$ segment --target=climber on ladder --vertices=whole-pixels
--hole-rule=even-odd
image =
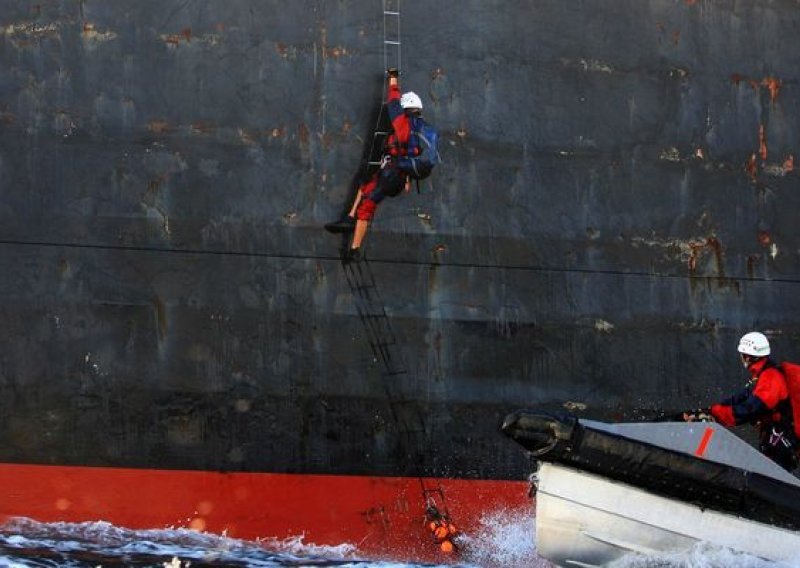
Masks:
[[[399,83],[399,69],[390,67],[386,73],[388,82],[387,105],[392,131],[385,139],[382,158],[378,170],[360,185],[349,213],[336,222],[326,224],[325,229],[333,233],[353,233],[349,248],[345,254],[344,262],[361,261],[361,246],[378,205],[386,197],[394,197],[410,189],[410,179],[423,179],[429,175],[433,167],[439,161],[437,149],[437,136],[435,130],[421,117],[422,102],[419,96],[413,92],[401,93]]]

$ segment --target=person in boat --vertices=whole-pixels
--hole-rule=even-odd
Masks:
[[[458,548],[456,542],[459,532],[453,523],[433,505],[429,505],[426,510],[426,522],[434,540],[438,544],[441,551],[446,554],[450,555],[458,552]]]
[[[797,465],[797,439],[794,432],[791,403],[786,378],[780,368],[769,356],[771,351],[769,342],[766,336],[759,332],[749,332],[740,339],[738,350],[742,364],[748,370],[750,377],[744,389],[705,410],[694,413],[683,413],[684,420],[690,421],[701,419],[703,414],[709,414],[718,422],[728,427],[750,422],[756,426],[759,437],[759,448],[762,453],[789,471],[793,470]]]
[[[373,218],[377,207],[385,197],[394,197],[400,194],[403,190],[408,191],[410,187],[409,173],[398,165],[399,160],[411,153],[419,152],[419,148],[411,148],[409,144],[412,130],[412,120],[421,116],[422,102],[419,96],[413,92],[401,93],[399,82],[399,70],[391,68],[387,70],[388,85],[387,105],[392,131],[386,139],[380,169],[359,186],[354,202],[348,214],[338,221],[325,225],[328,231],[336,233],[354,232],[345,260],[350,261],[357,261],[361,259],[361,245],[366,235],[369,223]]]

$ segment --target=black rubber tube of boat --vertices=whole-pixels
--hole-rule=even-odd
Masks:
[[[586,427],[570,415],[530,413],[522,411],[507,416],[502,427],[503,432],[535,455],[538,460],[562,464],[632,485],[663,496],[695,504],[701,507],[734,514],[755,521],[793,530],[800,530],[800,488],[764,475],[701,459],[689,455]]]

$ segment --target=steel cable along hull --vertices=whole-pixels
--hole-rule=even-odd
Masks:
[[[244,475],[300,476],[310,485],[331,475],[351,481],[354,494],[371,495],[361,484],[397,479],[416,490],[381,492],[356,503],[343,497],[323,512],[314,498],[302,502],[322,520],[307,536],[335,541],[338,510],[349,507],[355,534],[393,525],[392,511],[409,509],[418,539],[425,483],[495,483],[486,500],[445,498],[470,527],[477,513],[520,504],[526,459],[498,436],[497,427],[508,409],[521,406],[551,409],[567,404],[601,418],[631,416],[636,409],[688,406],[729,389],[740,371],[731,352],[739,333],[755,326],[772,332],[775,351],[792,357],[798,317],[797,150],[798,62],[782,41],[797,29],[800,11],[789,1],[754,4],[623,0],[618,2],[447,2],[403,5],[403,84],[423,95],[426,115],[441,131],[443,162],[423,190],[384,203],[368,238],[368,265],[389,330],[371,336],[337,255],[341,242],[320,228],[343,211],[370,137],[381,93],[382,25],[379,2],[236,1],[202,6],[170,1],[54,2],[32,5],[0,0],[0,319],[0,458],[11,470],[6,486],[20,501],[0,502],[0,513],[65,519],[100,518],[134,525],[138,520],[114,515],[90,489],[67,495],[69,488],[96,486],[92,467],[139,472],[135,486],[161,480],[161,472],[206,472],[227,489],[191,505],[165,505],[158,522],[200,517],[213,529],[236,523],[218,511]],[[294,527],[259,507],[247,510],[248,536]],[[393,369],[371,348],[388,336]],[[45,476],[41,495],[22,482],[36,471]],[[285,487],[264,477],[261,487]]]

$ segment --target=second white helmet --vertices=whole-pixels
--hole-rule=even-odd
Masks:
[[[768,356],[770,353],[770,345],[766,336],[759,332],[751,332],[744,335],[740,340],[738,347],[738,352],[744,354],[759,357]]]
[[[411,108],[422,109],[423,105],[420,97],[415,93],[411,91],[405,93],[401,96],[400,103],[403,109],[407,109]]]

